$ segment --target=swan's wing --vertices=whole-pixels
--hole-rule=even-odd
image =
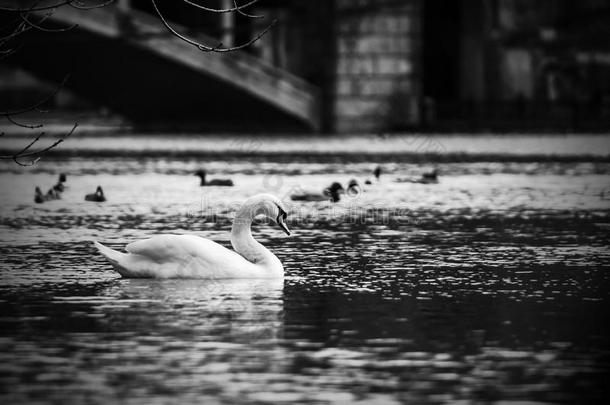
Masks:
[[[130,253],[140,255],[159,262],[167,261],[181,257],[187,253],[184,248],[182,238],[178,235],[158,235],[148,239],[133,242],[127,245],[125,249]]]
[[[138,263],[138,267],[145,265],[148,276],[161,277],[194,277],[221,278],[234,277],[232,271],[238,271],[249,274],[252,264],[238,254],[208,239],[192,235],[159,235],[146,240],[137,241],[127,245],[126,250],[133,255],[132,259]]]
[[[212,257],[223,256],[236,253],[225,248],[217,243],[207,239],[192,235],[178,235],[168,234],[155,236],[149,239],[132,242],[126,246],[126,250],[130,253],[140,255],[159,262],[176,261],[174,260],[204,255]]]

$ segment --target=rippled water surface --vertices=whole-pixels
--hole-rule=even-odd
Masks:
[[[327,202],[291,204],[290,226],[295,234],[287,238],[273,224],[257,223],[253,234],[283,261],[287,276],[283,282],[255,281],[157,280],[122,280],[94,250],[89,240],[97,239],[119,249],[130,241],[161,233],[195,233],[230,246],[228,233],[235,208],[244,198],[258,192],[270,192],[284,198],[297,189],[321,189],[332,181],[365,180],[377,162],[292,163],[272,161],[201,161],[197,159],[95,158],[63,158],[25,169],[6,162],[0,165],[0,181],[3,191],[0,202],[0,402],[4,404],[31,403],[140,403],[144,404],[181,403],[453,403],[530,401],[534,403],[602,403],[609,396],[610,332],[606,316],[610,306],[610,252],[608,248],[610,164],[602,162],[526,163],[497,162],[439,163],[440,184],[430,185],[392,182],[393,178],[415,176],[432,166],[385,162],[383,179],[333,205]],[[67,173],[69,186],[62,199],[39,205],[33,204],[33,186],[51,187],[60,171]],[[235,188],[201,188],[192,172],[204,164],[213,177],[232,177]],[[109,199],[106,203],[83,202],[83,197],[101,183]]]

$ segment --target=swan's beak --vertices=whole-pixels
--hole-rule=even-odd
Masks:
[[[280,218],[277,223],[288,236],[292,235],[291,234],[290,230],[288,229],[286,225],[281,218]]]

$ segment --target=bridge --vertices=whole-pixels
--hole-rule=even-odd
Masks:
[[[136,10],[129,10],[129,30],[126,30],[114,5],[98,9],[80,10],[70,7],[60,7],[46,22],[58,27],[66,27],[78,24],[77,28],[61,33],[34,32],[29,36],[24,48],[6,60],[22,67],[40,77],[59,82],[65,73],[71,73],[66,86],[78,95],[119,113],[143,127],[153,128],[161,121],[170,127],[225,130],[249,128],[253,130],[271,130],[275,127],[317,131],[320,127],[319,92],[317,88],[291,73],[273,66],[243,50],[224,53],[204,52],[172,35],[155,16]],[[197,33],[197,40],[209,44],[217,44],[218,40]],[[172,24],[181,33],[184,27]]]

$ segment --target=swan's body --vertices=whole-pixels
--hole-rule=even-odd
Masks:
[[[200,170],[195,173],[196,176],[200,177],[200,186],[234,186],[233,180],[229,179],[215,179],[206,181],[206,173],[204,170]]]
[[[253,238],[250,227],[254,218],[261,214],[274,219],[287,234],[290,234],[285,224],[286,213],[280,200],[268,194],[261,194],[247,200],[236,214],[231,233],[231,242],[235,250],[232,251],[208,239],[193,235],[162,235],[129,244],[126,248],[128,253],[122,253],[109,248],[97,242],[93,242],[102,255],[106,257],[117,271],[124,277],[167,278],[194,278],[217,279],[246,278],[282,278],[284,273],[283,266],[277,257]]]
[[[304,192],[304,191],[290,195],[291,200],[296,201],[327,201],[338,202],[340,198],[339,194],[344,193],[344,190],[340,183],[334,182],[328,187],[324,189],[321,193],[317,192]]]
[[[101,187],[102,186],[98,186],[95,193],[85,195],[85,201],[103,202],[106,201],[106,198]]]

